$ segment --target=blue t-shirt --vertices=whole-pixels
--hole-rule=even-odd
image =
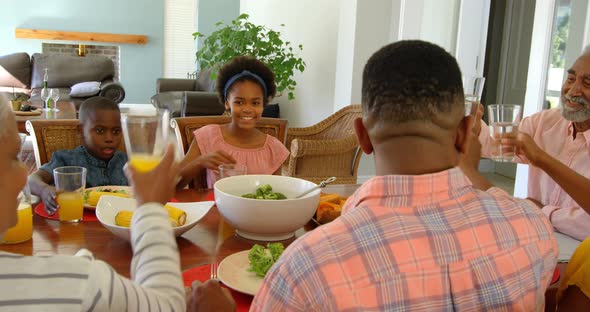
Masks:
[[[78,166],[87,168],[86,187],[92,187],[110,185],[128,185],[128,180],[124,174],[123,167],[128,159],[126,154],[118,150],[114,154],[108,162],[94,157],[88,152],[84,146],[79,146],[70,150],[62,150],[54,152],[50,161],[39,168],[53,176],[53,169],[64,166]]]

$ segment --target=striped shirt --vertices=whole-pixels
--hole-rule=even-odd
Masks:
[[[485,192],[474,189],[471,183],[457,167],[440,173],[415,176],[392,175],[375,177],[365,183],[347,200],[341,217],[308,233],[289,246],[282,257],[270,270],[252,304],[252,311],[352,311],[425,310],[429,311],[478,310],[543,310],[544,294],[554,270],[557,258],[557,245],[547,218],[528,201],[514,198],[498,188],[492,188]]]
[[[184,291],[180,273],[178,249],[165,211],[159,204],[149,203],[137,210],[132,220],[131,237],[133,252],[131,267],[132,281],[119,275],[105,262],[93,259],[91,253],[84,249],[78,252],[75,257],[60,255],[43,257],[39,256],[24,256],[10,253],[0,252],[0,311],[182,311],[186,309]]]

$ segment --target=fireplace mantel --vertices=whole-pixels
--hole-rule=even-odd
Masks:
[[[15,31],[15,38],[36,39],[56,40],[73,41],[103,42],[129,44],[147,44],[147,36],[143,35],[123,34],[98,33],[84,32],[61,31],[53,30],[27,29],[17,28]]]

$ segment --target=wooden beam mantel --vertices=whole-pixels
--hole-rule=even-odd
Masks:
[[[48,30],[32,29],[27,29],[17,28],[15,31],[16,38],[35,39],[60,40],[71,41],[109,42],[110,43],[137,44],[147,44],[147,36],[143,35],[121,34],[100,33],[82,32]]]

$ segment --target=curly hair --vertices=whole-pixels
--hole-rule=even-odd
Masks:
[[[110,110],[120,112],[119,106],[110,98],[100,96],[96,96],[87,99],[83,101],[80,107],[78,115],[79,115],[79,123],[83,124],[88,121],[95,112],[99,110]]]
[[[216,89],[219,100],[221,103],[225,103],[225,98],[224,89],[226,84],[230,79],[246,70],[257,75],[264,81],[267,93],[263,98],[263,104],[265,107],[268,103],[276,94],[275,76],[271,69],[263,62],[253,57],[247,56],[239,56],[222,66],[218,74],[216,82]],[[251,76],[245,75],[232,83],[232,85],[238,82],[248,80],[260,84],[258,80]],[[227,92],[231,91],[231,85]]]
[[[464,99],[461,73],[456,59],[442,48],[434,44],[418,40],[408,40],[393,43],[385,46],[373,54],[365,66],[363,74],[362,93],[363,113],[383,122],[394,123],[400,123],[412,121],[430,121],[438,114],[451,112],[454,104],[463,107]]]

